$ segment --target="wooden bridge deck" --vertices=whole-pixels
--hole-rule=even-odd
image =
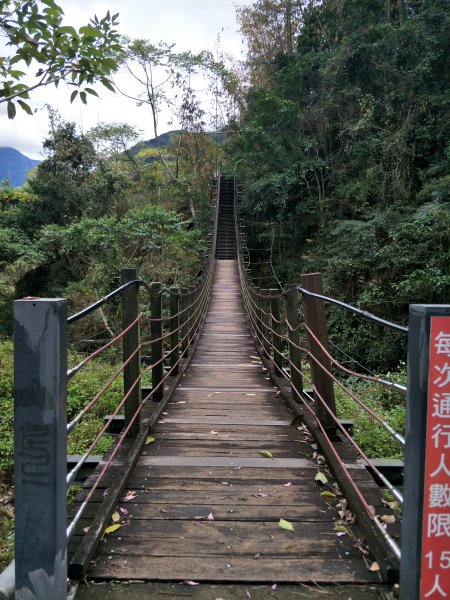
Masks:
[[[322,496],[321,492],[331,486],[320,487],[314,478],[318,471],[310,441],[305,431],[290,424],[293,416],[264,372],[248,330],[240,295],[236,260],[218,261],[212,299],[202,335],[192,361],[163,418],[155,429],[155,444],[147,445],[126,488],[129,499],[118,504],[126,523],[117,531],[104,537],[88,570],[88,577],[112,579],[280,582],[376,582],[379,577],[370,571],[354,541],[361,536],[356,525],[351,526],[354,537],[347,535],[337,536],[334,528],[338,515],[338,497]],[[290,521],[296,530],[292,533],[279,527],[279,519]],[[260,454],[263,449],[273,454],[273,460]]]

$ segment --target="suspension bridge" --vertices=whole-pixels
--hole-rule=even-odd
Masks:
[[[350,390],[337,374],[358,376],[329,352],[325,306],[328,301],[406,336],[409,330],[323,295],[321,274],[304,275],[300,284],[286,286],[282,291],[256,288],[250,277],[245,238],[238,225],[238,188],[233,178],[217,179],[215,222],[211,238],[211,253],[195,286],[164,291],[159,283],[145,284],[134,269],[123,270],[120,288],[68,319],[64,300],[25,299],[16,303],[15,332],[16,342],[16,564],[15,579],[16,597],[61,598],[66,594],[66,572],[72,580],[95,580],[264,583],[274,586],[284,584],[369,584],[384,589],[401,581],[402,600],[414,599],[421,580],[424,598],[450,597],[445,545],[440,553],[441,566],[429,575],[429,591],[420,575],[423,500],[417,500],[418,465],[423,464],[424,448],[415,443],[406,464],[404,489],[393,484],[383,465],[367,456],[352,438],[351,423],[341,421],[336,414],[334,391],[336,386],[391,435],[401,450],[408,452],[408,435],[423,437],[424,413],[410,415],[406,440]],[[80,363],[67,369],[67,329],[119,296],[122,300],[123,331]],[[123,362],[111,380],[99,383],[99,393],[69,424],[63,409],[68,380],[112,346],[122,347]],[[67,470],[67,438],[116,378],[124,376],[124,396],[89,450]],[[101,436],[115,431],[115,444],[81,485],[81,490],[67,512],[66,489],[80,478]],[[407,387],[369,375],[362,377],[405,396]],[[433,314],[448,320],[449,307],[434,307]],[[151,313],[143,316],[141,306],[145,294]],[[416,500],[403,508],[403,532],[401,507],[405,496]],[[408,329],[420,330],[420,314]],[[145,373],[151,373],[151,388],[143,384]],[[39,522],[34,518],[37,505],[43,508]],[[447,545],[450,533],[444,528],[442,537]],[[438,507],[448,514],[448,502]]]

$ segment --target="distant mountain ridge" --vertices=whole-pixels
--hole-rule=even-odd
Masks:
[[[29,170],[38,165],[41,161],[29,158],[14,148],[8,147],[0,147],[0,183],[4,182],[7,179],[9,183],[12,187],[20,186],[24,184],[26,180],[26,175]]]

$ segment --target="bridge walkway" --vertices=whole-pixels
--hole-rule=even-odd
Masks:
[[[121,528],[104,537],[88,570],[88,578],[123,580],[271,582],[367,583],[379,581],[378,574],[368,570],[369,563],[361,551],[363,536],[356,524],[348,525],[348,534],[334,530],[343,510],[342,499],[325,466],[319,466],[330,482],[324,485],[315,480],[318,470],[315,447],[306,429],[298,424],[264,371],[246,322],[235,260],[218,260],[212,297],[205,323],[196,351],[182,381],[154,432],[155,442],[147,445],[130,479],[118,508],[122,521]],[[292,524],[294,532],[279,527],[280,518]],[[361,467],[355,463],[352,468],[356,478]],[[379,494],[374,483],[373,497],[376,504]]]

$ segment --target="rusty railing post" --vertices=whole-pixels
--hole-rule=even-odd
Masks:
[[[336,417],[336,408],[333,381],[327,371],[331,371],[331,361],[313,338],[310,333],[306,330],[310,352],[324,368],[323,368],[313,359],[309,359],[313,383],[318,393],[332,412]],[[305,323],[329,353],[328,332],[324,300],[303,294],[302,300]],[[313,273],[301,275],[301,286],[311,292],[323,295],[322,273]],[[314,396],[316,415],[324,427],[329,430],[335,430],[336,424],[332,417],[319,399]]]
[[[66,482],[67,464],[67,303],[64,299],[35,299],[14,301],[14,431],[15,527],[15,576],[16,598],[67,598],[67,487]]]
[[[170,340],[170,360],[171,374],[174,375],[178,374],[179,370],[178,362],[180,354],[178,346],[180,337],[178,327],[179,329],[179,292],[178,288],[170,288],[170,315],[171,313],[170,324],[171,331]]]
[[[288,324],[287,329],[291,382],[292,395],[294,400],[300,401],[303,388],[301,369],[301,352],[299,348],[299,327],[298,304],[296,284],[287,284],[283,287],[286,300],[286,316]]]
[[[188,315],[188,288],[180,288],[180,299],[181,323],[181,342],[182,356],[184,357],[187,355],[189,342],[188,337],[189,326]]]
[[[141,400],[140,361],[140,327],[138,322],[123,338],[123,362],[127,361],[132,356],[133,356],[124,369],[123,375],[124,385],[124,395],[129,394],[125,403],[125,428],[129,424],[137,411]],[[124,290],[122,294],[122,323],[123,329],[127,328],[137,317],[139,313],[139,287],[137,283]],[[137,279],[137,270],[133,268],[121,269],[121,285],[126,284]],[[129,431],[129,436],[135,436],[139,433],[140,425],[140,417],[138,416],[133,423]]]
[[[154,340],[151,345],[152,377],[152,389],[155,390],[152,395],[152,399],[157,402],[162,399],[164,391],[163,374],[164,370],[163,359],[163,340],[161,339],[163,334],[162,313],[162,295],[160,282],[152,282],[151,287],[151,340]]]
[[[280,322],[280,298],[276,289],[270,289],[270,309],[272,316],[272,321],[271,325],[273,330],[272,337],[274,372],[277,377],[281,377],[283,373],[282,369],[283,365],[281,332]]]

